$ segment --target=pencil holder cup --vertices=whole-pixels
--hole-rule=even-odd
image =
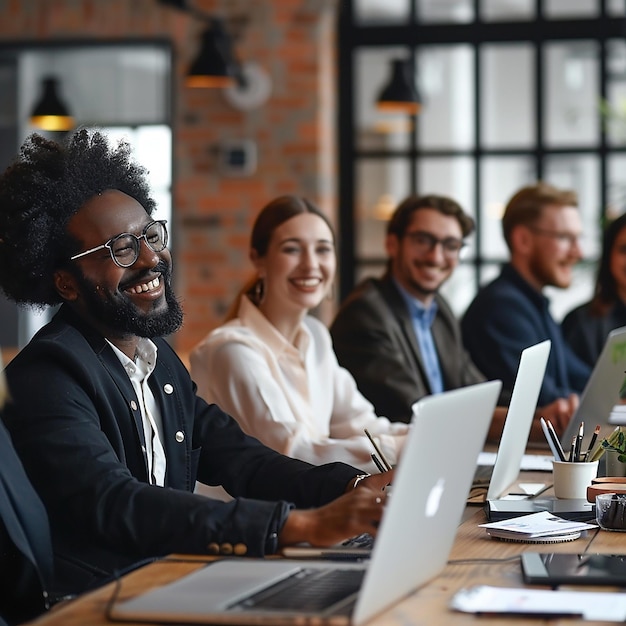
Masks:
[[[571,462],[553,461],[553,476],[554,494],[559,499],[586,499],[587,495],[587,488],[597,475],[598,467],[598,461],[588,462]]]
[[[626,494],[607,493],[605,494],[600,494],[596,496],[596,520],[598,524],[602,529],[606,530],[626,532]]]

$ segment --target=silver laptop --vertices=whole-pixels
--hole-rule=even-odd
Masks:
[[[288,625],[308,622],[361,625],[437,575],[446,564],[464,508],[478,454],[483,446],[501,386],[500,381],[491,381],[425,398],[415,405],[412,426],[394,479],[393,490],[379,528],[370,560],[364,562],[348,563],[334,561],[275,559],[227,559],[214,562],[179,580],[113,606],[110,615],[115,620],[253,625]],[[343,598],[338,593],[339,583],[333,580],[338,576],[356,577],[352,590]],[[318,589],[327,575],[331,577],[331,588],[335,595],[329,605],[321,601],[322,595]],[[311,597],[310,605],[296,597],[296,588],[289,586],[302,579]],[[286,600],[277,594],[279,589],[287,595]]]
[[[621,327],[610,332],[605,344],[582,394],[578,409],[572,417],[564,434],[561,439],[561,443],[565,451],[570,450],[572,438],[578,434],[581,421],[585,423],[585,435],[581,449],[586,450],[593,431],[597,424],[601,426],[599,441],[606,436],[619,424],[626,425],[626,397],[620,398],[624,392],[621,387],[626,387],[626,327]]]
[[[491,500],[501,497],[510,486],[517,479],[528,440],[550,352],[551,342],[547,340],[522,351],[508,410],[487,492],[486,499]]]

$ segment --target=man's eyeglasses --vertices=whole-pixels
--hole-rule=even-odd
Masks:
[[[529,226],[528,229],[537,234],[555,239],[558,243],[572,247],[580,243],[580,235],[574,233],[563,231],[556,231]]]
[[[408,239],[416,250],[422,253],[431,252],[436,246],[440,244],[443,252],[446,257],[455,258],[460,254],[461,249],[465,246],[465,242],[461,239],[451,237],[440,239],[425,231],[415,231],[404,234],[404,237]]]
[[[120,267],[125,268],[132,266],[138,259],[140,253],[141,239],[145,240],[147,246],[155,252],[160,252],[167,246],[168,238],[168,232],[166,226],[166,220],[160,220],[149,223],[143,230],[142,234],[139,237],[131,233],[122,233],[112,238],[103,244],[70,257],[71,261],[100,250],[107,248],[114,263]]]

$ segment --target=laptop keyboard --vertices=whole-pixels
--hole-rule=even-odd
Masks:
[[[372,549],[374,541],[374,537],[368,533],[364,533],[359,535],[352,537],[344,541],[340,544],[342,547],[353,548],[365,548]]]
[[[324,611],[358,591],[361,586],[365,571],[361,569],[309,569],[303,568],[292,575],[249,597],[228,607],[229,609],[238,608],[246,609],[255,608],[274,610],[305,612],[320,612]]]

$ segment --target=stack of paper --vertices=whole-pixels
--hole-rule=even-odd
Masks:
[[[450,606],[454,610],[479,614],[532,615],[533,617],[580,616],[585,620],[623,622],[626,618],[626,594],[612,592],[554,591],[539,589],[517,589],[486,586],[477,586],[467,589],[462,589],[453,597]]]
[[[485,528],[490,536],[521,541],[531,541],[537,539],[561,538],[568,539],[578,538],[580,532],[597,527],[588,523],[566,520],[546,511],[542,511],[528,515],[490,523],[478,525]]]

